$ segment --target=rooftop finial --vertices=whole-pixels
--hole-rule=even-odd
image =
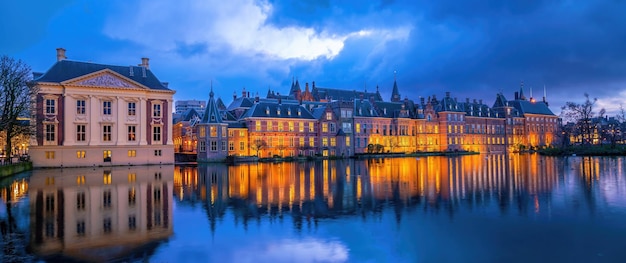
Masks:
[[[213,88],[212,84],[212,80],[211,79],[210,86],[210,98],[213,98],[214,96]]]
[[[394,81],[396,81],[396,78],[397,72],[398,71],[394,70]]]

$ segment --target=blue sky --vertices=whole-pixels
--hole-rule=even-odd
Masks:
[[[4,1],[0,10],[0,53],[23,60],[35,71],[45,71],[56,61],[56,47],[65,47],[68,59],[120,65],[137,65],[142,57],[150,57],[150,67],[157,76],[176,90],[175,99],[207,99],[211,82],[217,95],[229,104],[235,91],[239,95],[242,89],[265,96],[268,88],[286,94],[294,76],[303,84],[315,81],[317,86],[372,91],[379,85],[384,99],[389,100],[395,71],[401,96],[415,100],[435,94],[440,97],[448,90],[460,100],[477,98],[492,104],[498,91],[511,100],[523,80],[526,96],[542,97],[545,85],[551,108],[557,113],[566,101],[582,102],[584,92],[599,99],[598,104],[612,115],[626,97],[626,1],[451,1],[411,1],[393,0],[371,1],[286,0],[176,1],[154,0],[124,1],[43,1],[25,0],[21,1]]]

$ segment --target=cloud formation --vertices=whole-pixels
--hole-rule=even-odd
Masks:
[[[344,47],[344,41],[351,37],[359,37],[371,35],[371,31],[363,30],[341,34],[302,26],[289,26],[279,27],[267,22],[273,11],[272,5],[265,1],[244,0],[222,1],[213,0],[207,1],[186,1],[180,2],[142,0],[135,4],[125,4],[120,11],[109,18],[104,30],[105,34],[116,39],[127,40],[157,49],[179,52],[183,57],[222,46],[226,46],[235,53],[262,56],[277,60],[286,60],[293,59],[309,61],[319,58],[332,59],[340,53]],[[386,39],[393,32],[380,32]]]

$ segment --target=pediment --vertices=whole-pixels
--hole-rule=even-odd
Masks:
[[[88,86],[103,87],[112,88],[119,88],[142,89],[147,89],[144,86],[111,70],[104,70],[69,80],[62,83],[67,85]]]

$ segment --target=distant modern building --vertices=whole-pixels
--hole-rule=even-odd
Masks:
[[[204,113],[206,106],[206,101],[194,100],[178,100],[176,101],[175,102],[175,107],[174,118],[173,116],[174,123],[178,122],[180,118],[184,117],[192,108],[197,114],[198,112],[200,119]]]
[[[31,138],[30,153],[34,167],[130,165],[149,164],[165,164],[174,162],[174,153],[171,118],[174,91],[168,88],[168,84],[160,81],[150,70],[148,58],[142,58],[142,63],[137,66],[119,66],[67,60],[64,49],[57,50],[57,61],[46,73],[35,73],[33,82],[39,89],[36,99],[36,108],[33,120],[36,124],[36,134]]]

